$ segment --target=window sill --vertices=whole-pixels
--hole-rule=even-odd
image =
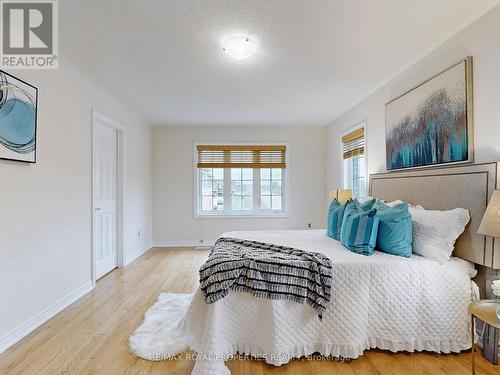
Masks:
[[[248,219],[251,218],[288,218],[291,216],[287,213],[278,213],[274,214],[258,213],[253,214],[247,213],[237,214],[239,213],[230,213],[224,214],[226,213],[216,214],[200,214],[198,213],[194,215],[194,219],[206,219],[204,218],[213,219],[221,219],[244,218]]]

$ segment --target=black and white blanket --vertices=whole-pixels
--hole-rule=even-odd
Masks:
[[[307,303],[316,310],[320,319],[325,311],[330,298],[333,268],[330,259],[319,253],[308,252],[292,248],[259,242],[232,238],[220,238],[214,246],[208,260],[200,269],[200,287],[205,297],[206,303],[211,304],[227,296],[230,290],[251,293],[254,297],[276,300],[285,299],[300,303]]]

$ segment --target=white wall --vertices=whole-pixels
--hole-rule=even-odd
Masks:
[[[368,173],[385,172],[385,103],[405,92],[425,80],[467,56],[474,56],[475,143],[475,161],[480,162],[495,161],[500,160],[500,5],[475,22],[410,68],[340,117],[329,126],[327,132],[327,188],[341,185],[340,134],[345,130],[366,119],[367,123],[367,149]]]
[[[37,163],[32,165],[23,163],[0,160],[0,350],[56,310],[60,305],[72,300],[74,291],[85,292],[91,284],[91,109],[97,110],[125,127],[125,249],[126,259],[130,260],[151,246],[151,127],[144,124],[140,116],[130,110],[128,106],[121,104],[90,83],[91,79],[71,68],[62,67],[58,70],[18,71],[8,72],[30,83],[39,89]],[[136,237],[139,229],[145,234],[140,238]]]
[[[236,230],[293,229],[306,229],[308,222],[315,228],[324,227],[327,208],[325,204],[325,127],[251,127],[221,126],[217,127],[207,126],[154,126],[153,131],[153,239],[158,245],[168,241],[181,244],[198,243],[202,239],[206,243],[217,238],[222,232]],[[286,218],[194,218],[194,197],[193,142],[265,142],[287,142],[289,146],[289,158],[287,162],[290,179],[287,189],[292,207],[288,207],[290,216]]]

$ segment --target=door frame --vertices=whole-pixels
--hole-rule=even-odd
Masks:
[[[94,244],[95,231],[94,224],[94,215],[95,211],[94,202],[94,177],[95,134],[94,130],[97,122],[115,131],[117,136],[117,146],[116,201],[116,215],[117,265],[119,267],[124,267],[125,263],[124,250],[124,143],[125,129],[123,126],[98,112],[92,109],[91,112],[91,199],[91,260],[91,274],[93,287],[96,283],[96,250]]]

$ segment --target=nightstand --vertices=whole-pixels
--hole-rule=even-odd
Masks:
[[[500,307],[500,300],[480,300],[470,304],[468,309],[471,315],[472,325],[472,374],[475,375],[475,337],[474,318],[478,318],[485,323],[490,325],[496,328],[497,330],[500,329],[500,321],[495,313],[499,305]],[[496,349],[495,352],[496,355]]]

